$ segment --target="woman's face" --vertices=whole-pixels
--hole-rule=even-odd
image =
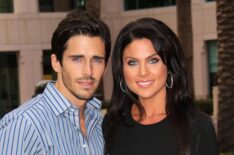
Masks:
[[[124,78],[126,82],[128,88],[137,95],[138,95],[139,99],[152,99],[158,96],[164,96],[165,98],[166,91],[167,69],[166,65],[165,65],[155,49],[154,48],[152,42],[148,39],[144,38],[142,39],[137,39],[132,42],[128,45],[126,47],[123,52],[123,66]]]

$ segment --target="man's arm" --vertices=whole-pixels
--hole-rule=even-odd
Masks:
[[[3,155],[24,155],[37,154],[39,153],[44,150],[39,148],[43,148],[41,143],[40,140],[39,135],[35,127],[28,120],[21,116],[18,117],[5,122],[2,120],[0,128],[0,154]]]

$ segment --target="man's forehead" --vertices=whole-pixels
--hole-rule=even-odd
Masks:
[[[64,54],[66,53],[69,55],[82,55],[84,56],[89,55],[104,56],[105,54],[105,45],[101,37],[95,37],[83,35],[78,35],[71,37],[68,41],[66,45],[66,50],[65,48]]]

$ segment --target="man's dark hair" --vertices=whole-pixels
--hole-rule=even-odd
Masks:
[[[49,81],[50,80],[41,80],[43,81],[39,81],[36,85],[35,87],[34,94],[33,93],[32,97],[36,97],[38,94],[42,94],[43,93],[45,88],[46,88],[47,84]]]
[[[69,12],[65,18],[61,21],[53,34],[52,41],[51,40],[52,51],[56,56],[62,66],[62,64],[63,54],[67,47],[67,41],[72,37],[78,35],[84,35],[94,37],[100,37],[103,41],[105,45],[105,62],[107,63],[110,54],[111,46],[111,42],[110,31],[108,27],[103,21],[98,18],[93,17],[88,13],[84,11],[78,10],[74,10],[70,12]]]

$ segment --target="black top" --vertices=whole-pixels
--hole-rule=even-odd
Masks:
[[[110,149],[109,155],[177,155],[178,148],[176,145],[176,136],[175,131],[169,118],[167,117],[161,121],[157,123],[148,125],[143,125],[138,123],[134,121],[130,114],[126,117],[126,121],[123,121],[117,126]],[[190,140],[192,152],[192,155],[219,155],[218,151],[215,132],[211,121],[209,117],[204,114],[200,113],[194,116],[189,117],[190,135]],[[104,125],[107,125],[104,120]]]

